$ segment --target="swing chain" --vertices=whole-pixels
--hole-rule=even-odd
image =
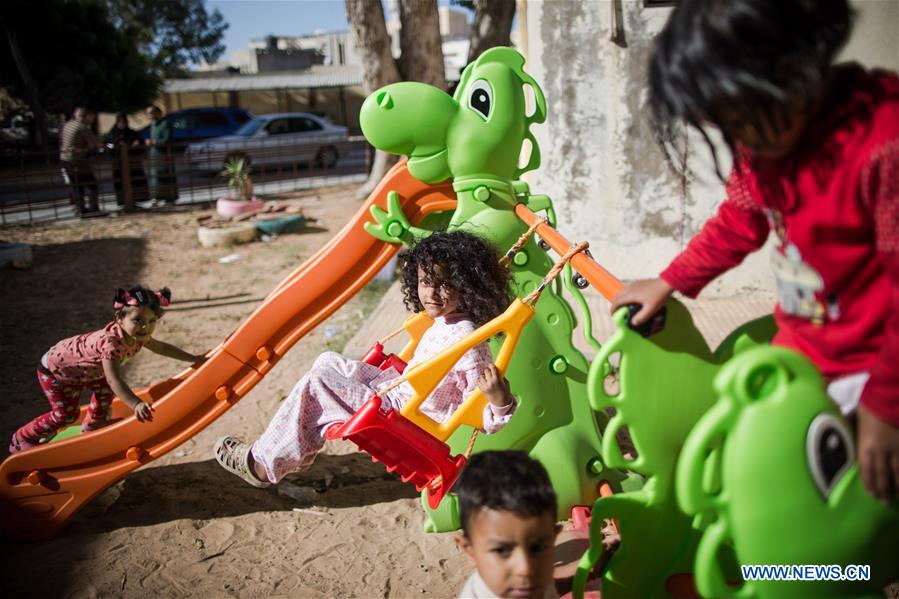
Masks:
[[[548,223],[546,216],[541,216],[532,224],[524,234],[522,234],[512,247],[508,250],[506,254],[500,258],[499,263],[504,266],[508,265],[514,256],[526,243],[539,226]]]
[[[567,263],[577,254],[586,250],[589,246],[589,242],[580,242],[563,255],[549,271],[539,286],[521,301],[533,307],[542,292],[546,287],[550,283],[557,277]]]

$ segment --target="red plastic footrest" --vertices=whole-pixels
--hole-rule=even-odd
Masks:
[[[412,482],[419,491],[427,487],[428,502],[432,509],[436,508],[446,493],[451,489],[466,461],[464,456],[452,456],[448,444],[438,440],[393,409],[381,410],[381,397],[374,395],[347,422],[329,428],[326,434],[329,439],[341,438],[350,440],[377,461],[383,462],[389,472],[397,472],[404,482]]]

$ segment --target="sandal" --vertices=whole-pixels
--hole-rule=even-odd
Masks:
[[[258,488],[265,488],[271,486],[269,482],[260,480],[254,475],[249,465],[249,455],[250,447],[238,438],[231,436],[224,436],[217,441],[214,447],[214,456],[216,460],[223,468],[242,479],[251,485]]]

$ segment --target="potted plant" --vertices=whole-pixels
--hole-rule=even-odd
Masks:
[[[219,174],[225,177],[231,194],[227,197],[219,198],[216,203],[216,209],[219,214],[225,217],[233,217],[260,210],[264,207],[264,202],[253,196],[253,189],[250,174],[250,163],[248,157],[241,155],[230,156],[225,163],[223,171]]]

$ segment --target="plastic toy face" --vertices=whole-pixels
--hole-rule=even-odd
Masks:
[[[709,508],[719,516],[701,542],[697,560],[697,580],[701,594],[720,594],[724,588],[702,588],[702,580],[723,579],[712,558],[721,542],[731,540],[740,564],[868,564],[881,575],[898,569],[895,557],[899,548],[899,510],[883,506],[867,494],[860,479],[854,453],[854,440],[844,419],[827,396],[821,376],[805,358],[791,351],[773,347],[758,347],[735,356],[716,377],[715,385],[722,398],[697,424],[686,443],[678,466],[677,483],[678,499],[685,511],[696,514]],[[785,591],[859,594],[865,592],[864,585],[837,581],[806,586],[811,583],[761,582],[746,583],[753,594],[766,595]],[[724,437],[720,494],[703,489],[702,477],[707,451]]]
[[[407,82],[388,85],[372,94],[364,102],[360,115],[360,123],[365,135],[373,145],[385,151],[409,156],[408,169],[415,177],[431,184],[451,178],[478,176],[510,180],[539,165],[539,150],[528,129],[529,124],[545,120],[545,101],[535,81],[523,71],[523,57],[509,48],[492,48],[465,69],[454,98],[434,87],[419,83]],[[532,141],[532,158],[525,169],[519,169],[517,164],[523,141],[526,137]],[[524,86],[530,86],[534,93],[536,106],[533,115],[526,116]]]

